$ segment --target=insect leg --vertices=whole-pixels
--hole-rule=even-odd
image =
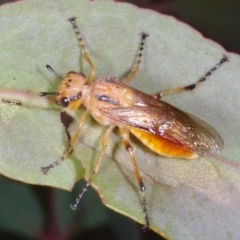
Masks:
[[[51,164],[45,167],[43,167],[41,168],[44,174],[45,174],[52,168],[53,168],[60,163],[70,154],[71,154],[74,148],[76,141],[84,123],[87,116],[89,112],[87,111],[86,110],[79,120],[78,127],[74,135],[71,139],[69,143],[69,147],[67,149],[58,160]]]
[[[153,97],[157,99],[160,99],[165,95],[176,93],[184,91],[194,90],[197,86],[203,82],[215,71],[224,63],[228,61],[229,61],[227,57],[227,56],[224,55],[222,59],[210,70],[201,78],[199,80],[192,84],[185,86],[180,87],[167,90],[165,90],[161,92],[154,95]]]
[[[92,83],[93,80],[95,75],[95,69],[93,64],[88,53],[87,52],[81,35],[80,34],[80,30],[79,32],[78,26],[77,26],[75,21],[76,17],[69,17],[69,20],[72,25],[73,28],[78,39],[81,50],[83,54],[84,59],[87,61],[90,67],[90,72],[88,76],[87,77],[87,81],[89,81],[89,83]]]
[[[131,71],[127,78],[125,82],[125,84],[129,84],[132,79],[137,73],[139,70],[139,66],[141,62],[142,54],[144,48],[145,40],[149,35],[143,32],[141,34],[141,39],[139,51],[137,60],[136,65]]]
[[[142,199],[143,211],[145,218],[145,225],[141,228],[144,230],[148,229],[150,225],[147,208],[147,204],[146,200],[145,195],[146,188],[144,184],[141,176],[137,165],[136,160],[133,153],[133,149],[129,141],[129,133],[127,129],[121,128],[120,130],[122,138],[123,138],[123,143],[131,158],[131,160],[135,174],[136,177],[142,194]]]
[[[82,191],[78,196],[75,201],[75,204],[73,205],[71,204],[70,206],[72,210],[77,210],[79,204],[82,198],[88,189],[88,188],[91,184],[95,175],[96,175],[99,169],[100,164],[104,154],[107,146],[107,142],[109,135],[113,129],[114,129],[115,125],[110,125],[106,131],[102,138],[102,146],[101,151],[97,160],[94,167],[92,174],[86,184],[82,190]]]

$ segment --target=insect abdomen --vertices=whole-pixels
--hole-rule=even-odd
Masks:
[[[130,127],[129,130],[132,134],[136,136],[140,141],[150,149],[160,155],[168,157],[172,157],[188,159],[193,159],[198,157],[198,154],[196,153],[190,148],[178,142],[175,142],[165,138],[161,136],[154,135],[145,131],[132,127]]]

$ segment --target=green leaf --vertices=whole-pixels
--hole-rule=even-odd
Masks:
[[[240,153],[239,92],[240,61],[239,56],[225,52],[223,48],[215,43],[204,38],[188,26],[170,17],[146,10],[142,10],[127,4],[119,4],[108,1],[68,1],[25,1],[0,7],[1,25],[0,86],[0,97],[2,101],[0,105],[0,151],[1,155],[0,170],[2,174],[11,178],[28,183],[51,186],[67,190],[71,190],[75,182],[83,177],[88,178],[101,148],[99,139],[105,129],[89,117],[82,131],[73,154],[61,164],[46,175],[42,174],[41,168],[57,160],[67,146],[67,138],[59,117],[60,109],[54,103],[53,99],[38,97],[40,91],[55,91],[60,81],[44,68],[49,63],[59,75],[63,76],[70,71],[83,71],[87,73],[89,69],[85,62],[79,64],[80,51],[76,37],[67,19],[69,15],[76,16],[87,49],[95,65],[97,77],[104,76],[114,76],[123,79],[135,64],[139,40],[139,33],[144,31],[150,35],[147,41],[139,73],[131,83],[134,87],[152,95],[162,90],[192,83],[200,78],[220,60],[225,53],[231,62],[226,63],[192,94],[188,93],[167,96],[165,100],[211,124],[221,135],[226,145],[218,156],[200,158],[192,161],[164,158],[153,153],[145,147],[137,139],[132,139],[137,162],[147,188],[146,195],[151,227],[155,231],[172,239],[235,239],[239,237],[240,191],[239,159]],[[93,185],[107,206],[144,224],[141,202],[141,197],[129,157],[122,145],[117,131],[110,136],[108,148],[97,176],[94,180]],[[72,114],[78,118],[84,110],[80,110]],[[72,134],[76,128],[77,119],[70,129]]]

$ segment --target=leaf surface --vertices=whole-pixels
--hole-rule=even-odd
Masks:
[[[135,63],[139,41],[139,32],[145,32],[150,35],[145,46],[144,54],[139,73],[130,84],[136,88],[150,94],[154,94],[161,90],[192,83],[201,77],[219,61],[225,53],[231,62],[226,63],[203,84],[197,88],[193,94],[189,93],[167,96],[164,100],[202,119],[212,125],[221,135],[225,143],[224,149],[216,156],[203,157],[192,161],[164,158],[156,155],[142,145],[140,141],[132,138],[136,158],[147,189],[146,194],[151,227],[155,231],[172,239],[235,239],[239,236],[240,212],[240,176],[239,171],[240,141],[239,102],[240,86],[240,56],[226,52],[221,46],[204,38],[195,30],[171,17],[161,15],[151,11],[139,9],[129,4],[118,4],[108,1],[56,1],[25,1],[0,7],[1,54],[0,59],[0,97],[2,101],[0,105],[0,151],[1,155],[0,170],[3,175],[27,183],[51,186],[67,190],[71,190],[75,182],[83,177],[88,178],[100,149],[100,137],[105,129],[89,117],[82,131],[73,154],[46,176],[42,174],[41,167],[49,164],[59,158],[67,145],[67,138],[60,120],[60,108],[54,105],[54,99],[37,97],[40,91],[55,91],[60,81],[44,68],[49,63],[61,77],[70,71],[82,71],[87,73],[89,69],[85,62],[79,64],[79,46],[71,26],[67,21],[69,15],[76,16],[87,49],[95,65],[97,77],[104,76],[113,76],[124,79]],[[141,205],[141,198],[129,157],[122,145],[117,130],[109,138],[109,144],[98,174],[93,183],[94,188],[98,191],[104,203],[111,208],[140,222],[144,222]],[[80,116],[83,110],[72,113],[76,118]],[[77,119],[70,130],[72,134],[76,128]]]

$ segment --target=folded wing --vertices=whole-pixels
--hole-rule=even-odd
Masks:
[[[102,109],[102,110],[106,116],[116,121],[148,132],[154,135],[160,136],[174,142],[180,143],[192,149],[197,153],[201,155],[212,153],[217,153],[223,148],[223,141],[219,134],[210,126],[206,123],[199,119],[182,111],[171,105],[163,101],[159,101],[148,95],[134,89],[136,91],[136,95],[138,96],[134,105],[130,107],[119,107],[108,109]]]

